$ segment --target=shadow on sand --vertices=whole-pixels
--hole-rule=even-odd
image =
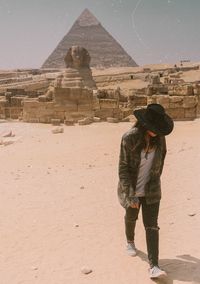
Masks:
[[[158,280],[154,280],[154,282],[158,283],[169,284],[173,284],[175,280],[186,282],[190,282],[194,284],[196,284],[200,283],[200,259],[198,259],[189,255],[180,255],[175,259],[161,259],[159,263],[162,268],[167,272],[167,278]],[[144,261],[148,262],[148,260],[147,255],[143,252],[139,250],[138,251],[138,257],[139,257]]]

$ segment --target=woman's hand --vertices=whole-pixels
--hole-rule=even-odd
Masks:
[[[130,207],[133,208],[139,209],[139,203],[131,203]]]
[[[138,198],[136,197],[134,197],[131,202],[130,207],[133,208],[139,209],[140,205],[140,202]]]

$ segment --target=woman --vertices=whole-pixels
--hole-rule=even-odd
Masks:
[[[148,256],[150,267],[150,278],[158,278],[167,274],[159,268],[158,260],[159,246],[159,229],[157,221],[161,196],[161,190],[160,177],[162,172],[166,151],[166,147],[165,136],[171,133],[174,125],[172,119],[165,113],[165,109],[159,104],[149,104],[146,109],[135,110],[134,114],[137,119],[137,121],[133,128],[124,134],[122,138],[119,165],[119,174],[118,195],[120,203],[126,210],[125,219],[125,229],[127,241],[127,251],[129,255],[133,256],[137,253],[134,240],[136,220],[137,220],[140,207],[142,207],[143,222],[146,232],[146,240]]]

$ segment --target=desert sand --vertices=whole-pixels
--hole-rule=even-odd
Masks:
[[[116,191],[118,179],[118,161],[120,140],[123,133],[131,127],[132,123],[125,123],[111,124],[104,122],[83,126],[64,126],[64,133],[52,134],[52,125],[31,124],[16,122],[5,122],[0,124],[0,135],[3,136],[11,130],[16,135],[12,137],[1,137],[0,153],[1,159],[1,200],[0,210],[1,230],[0,253],[0,284],[82,284],[86,283],[97,284],[144,284],[153,282],[148,278],[148,268],[144,230],[140,213],[136,231],[136,244],[139,251],[137,257],[129,257],[125,252],[124,215],[124,209],[119,205]],[[160,234],[160,266],[168,272],[168,278],[159,283],[200,283],[200,248],[199,244],[200,236],[200,176],[199,172],[200,164],[200,118],[194,121],[176,122],[174,132],[167,138],[168,152],[162,177],[162,190],[163,194],[159,218]],[[86,275],[80,271],[84,265],[93,271]]]

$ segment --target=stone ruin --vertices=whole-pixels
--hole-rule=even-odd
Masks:
[[[177,80],[176,76],[164,77],[164,83],[161,83],[159,73],[150,77],[149,80],[150,83],[143,94],[138,94],[135,92],[129,96],[129,106],[133,109],[139,107],[145,106],[150,103],[158,103],[162,105],[166,108],[167,113],[175,120],[192,120],[200,116],[200,83],[186,83],[182,81]],[[170,78],[174,78],[178,81],[176,81]]]
[[[67,53],[65,60],[66,68],[64,72],[56,78],[56,79],[50,86],[46,94],[38,97],[38,99],[29,100],[24,100],[23,107],[23,120],[29,122],[37,122],[50,123],[52,119],[58,119],[62,122],[70,120],[74,120],[75,122],[80,119],[87,117],[94,117],[93,104],[93,90],[97,88],[92,76],[91,70],[89,66],[90,60],[90,56],[85,48],[78,46],[72,46]]]
[[[54,82],[49,87],[46,93],[40,96],[36,99],[25,99],[23,102],[23,121],[30,122],[37,122],[48,123],[57,121],[64,122],[68,125],[76,122],[80,122],[80,124],[84,124],[83,118],[85,120],[85,124],[89,123],[96,119],[96,121],[103,120],[107,120],[115,122],[123,119],[133,111],[125,109],[122,104],[128,99],[122,96],[119,89],[107,91],[103,90],[97,90],[95,82],[92,77],[92,73],[89,66],[90,60],[90,56],[88,52],[85,48],[78,46],[72,46],[69,50],[65,58],[66,69],[62,74],[58,76]]]
[[[27,92],[19,89],[7,89],[5,93],[0,97],[0,118],[7,118],[20,119],[26,122],[53,123],[56,124],[63,122],[67,125],[72,125],[77,122],[82,125],[91,123],[93,121],[107,120],[108,122],[129,121],[132,115],[133,109],[144,107],[150,103],[159,103],[165,107],[167,112],[176,120],[191,120],[200,117],[200,82],[188,83],[184,82],[180,77],[181,70],[175,71],[170,69],[163,71],[151,72],[151,70],[147,70],[140,75],[144,81],[148,81],[148,86],[144,88],[136,90],[129,90],[129,94],[120,88],[110,89],[97,88],[96,84],[99,81],[94,81],[90,67],[90,56],[88,52],[85,48],[78,46],[72,46],[68,51],[65,57],[65,63],[66,67],[64,71],[60,71],[45,91],[32,93],[27,96]],[[130,77],[130,73],[124,76]]]

